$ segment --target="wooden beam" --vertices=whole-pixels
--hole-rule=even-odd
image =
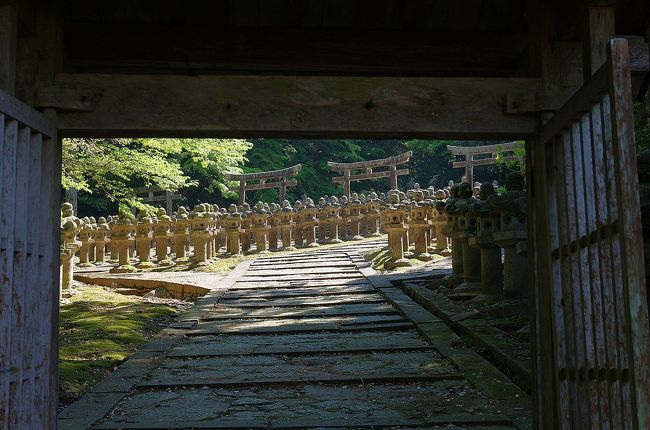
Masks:
[[[507,94],[536,93],[540,88],[540,80],[528,78],[415,78],[304,76],[176,76],[62,74],[57,76],[56,85],[47,92],[48,98],[38,100],[36,106],[58,108],[59,98],[69,100],[71,90],[77,91],[79,100],[92,100],[90,112],[59,111],[59,133],[66,137],[116,136],[273,137],[314,137],[407,138],[416,137],[439,138],[520,138],[537,134],[538,122],[535,115],[505,115],[503,99]]]
[[[359,174],[355,175],[350,175],[348,179],[352,182],[373,179],[383,178],[390,177],[391,173],[390,169],[385,171]],[[396,172],[397,176],[401,176],[410,174],[409,169],[397,169]],[[340,176],[338,177],[333,177],[331,182],[338,183],[345,182],[346,178],[345,176]]]
[[[614,7],[606,6],[592,6],[587,8],[585,20],[585,32],[583,50],[583,66],[584,80],[586,81],[606,62],[606,49],[608,41],[615,35],[615,11]]]
[[[16,75],[16,54],[17,32],[17,16],[13,5],[0,5],[0,88],[9,94],[13,95],[15,91]]]

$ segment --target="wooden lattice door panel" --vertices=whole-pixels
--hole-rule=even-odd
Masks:
[[[0,361],[0,429],[38,428],[43,429],[55,428],[58,385],[57,375],[58,357],[57,341],[58,333],[59,229],[60,147],[56,139],[56,128],[52,120],[0,90]]]
[[[635,156],[632,100],[627,40],[613,38],[608,47],[608,60],[544,127],[534,150],[535,253],[538,324],[538,368],[544,373],[537,382],[544,387],[538,392],[541,408],[547,408],[537,416],[545,428],[583,428],[643,429],[650,428],[648,412],[650,382],[648,364],[648,325],[638,187]]]

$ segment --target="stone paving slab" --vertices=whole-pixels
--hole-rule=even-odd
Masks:
[[[487,430],[529,428],[530,400],[517,389],[497,369],[464,344],[442,321],[413,301],[386,278],[376,273],[359,254],[354,242],[342,248],[300,254],[278,255],[240,264],[221,283],[228,286],[211,291],[162,336],[129,359],[113,380],[108,380],[97,390],[118,392],[94,392],[61,416],[61,429],[84,429],[103,416],[93,429],[342,428],[430,428]]]
[[[365,303],[361,304],[336,304],[324,306],[309,306],[278,308],[274,307],[256,308],[245,308],[237,307],[219,306],[203,314],[201,318],[204,321],[219,319],[268,318],[294,318],[317,317],[352,315],[374,315],[378,314],[391,315],[399,315],[395,308],[386,303]]]
[[[262,289],[254,289],[232,290],[228,293],[227,299],[262,298],[294,297],[325,296],[364,293],[368,293],[376,291],[370,283],[359,283],[342,286],[329,286],[309,287],[296,287],[284,288]]]
[[[444,424],[511,424],[510,420],[500,413],[498,406],[465,381],[459,380],[443,380],[443,381],[412,384],[366,384],[335,386],[307,384],[296,387],[225,389],[179,389],[172,391],[156,391],[135,393],[120,404],[106,422],[96,427],[100,429],[220,428],[299,428],[321,426],[392,426]]]
[[[330,287],[334,286],[339,287],[343,287],[357,285],[367,285],[369,284],[367,280],[363,278],[356,279],[336,279],[314,280],[293,280],[288,282],[286,281],[276,281],[271,278],[269,280],[262,282],[240,281],[228,291],[232,292],[242,290],[271,290],[281,288],[294,287],[311,288]]]
[[[362,315],[358,316],[349,316],[314,318],[292,319],[252,320],[233,320],[204,322],[198,325],[188,335],[231,333],[284,333],[303,332],[336,331],[381,330],[394,330],[411,329],[413,324],[399,315]]]
[[[218,356],[256,354],[319,354],[325,352],[329,353],[379,351],[416,350],[431,350],[431,345],[427,342],[414,330],[409,331],[379,332],[345,332],[274,335],[210,335],[193,337],[172,349],[167,356],[174,357],[203,356]]]
[[[340,304],[364,304],[385,302],[385,300],[379,293],[374,292],[370,293],[360,293],[356,294],[319,296],[305,297],[284,297],[254,298],[245,298],[224,296],[219,302],[220,305],[235,306],[243,308],[250,307],[286,307],[309,306],[322,306]]]
[[[147,377],[139,383],[139,387],[180,386],[203,386],[277,383],[363,381],[367,382],[397,380],[463,379],[462,375],[455,372],[453,365],[435,352],[431,350],[425,351],[374,352],[357,354],[325,354],[301,356],[297,355],[253,355],[188,359],[168,359]]]
[[[334,277],[337,279],[363,279],[363,276],[358,271],[354,271],[342,273],[335,271],[327,273],[299,274],[286,274],[274,275],[270,274],[265,276],[254,274],[247,274],[242,277],[242,281],[255,282],[265,282],[271,278],[276,282],[290,281],[295,280],[303,282],[315,280],[330,280]]]

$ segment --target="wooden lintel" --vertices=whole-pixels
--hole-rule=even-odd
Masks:
[[[474,78],[303,76],[207,76],[60,74],[48,92],[51,100],[64,99],[75,89],[92,101],[92,111],[85,112],[64,110],[58,113],[60,135],[65,137],[118,136],[271,137],[333,137],[388,138],[392,137],[463,138],[521,138],[537,134],[538,122],[536,115],[508,115],[504,113],[503,99],[508,94],[536,93],[540,90],[541,80],[534,78]]]
[[[352,175],[348,178],[341,176],[332,178],[332,182],[337,183],[345,182],[346,179],[348,179],[352,182],[364,180],[390,177],[391,173],[389,170],[385,171]],[[399,169],[395,172],[397,176],[409,175],[409,169]]]

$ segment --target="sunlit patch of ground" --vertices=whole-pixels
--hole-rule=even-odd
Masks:
[[[411,266],[387,269],[384,265],[392,260],[390,250],[388,246],[378,248],[371,250],[363,255],[366,260],[369,261],[374,269],[381,272],[390,271],[391,273],[406,272],[410,271],[420,266],[444,259],[446,257],[436,254],[431,254],[431,260],[423,261],[408,254],[404,257],[411,263]]]
[[[103,287],[75,284],[73,292],[65,292],[66,298],[60,308],[60,327],[59,378],[61,402],[67,403],[77,398],[94,384],[102,379],[127,357],[153,336],[177,314],[178,310],[186,306],[181,302],[171,300],[165,301],[158,299],[153,303],[141,297],[122,295]]]

